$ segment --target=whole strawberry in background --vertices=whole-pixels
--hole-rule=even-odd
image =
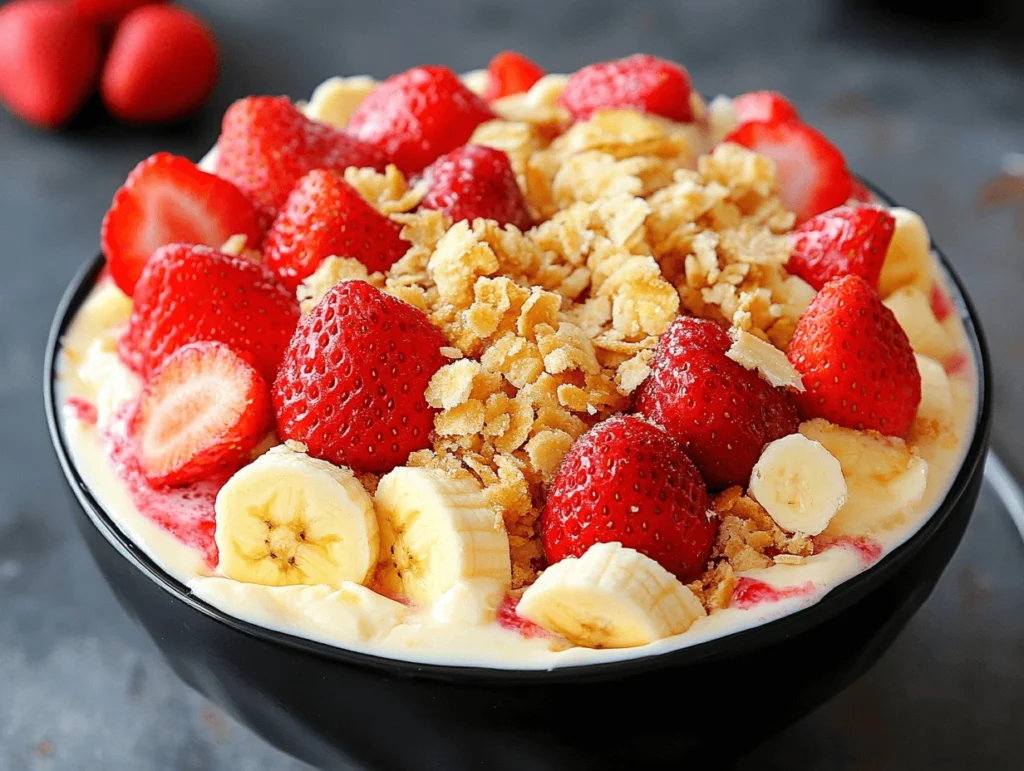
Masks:
[[[582,554],[595,543],[619,542],[654,559],[684,582],[700,577],[716,536],[718,521],[708,513],[708,493],[700,474],[679,443],[663,430],[635,415],[613,417],[597,425],[575,442],[562,463],[551,486],[541,520],[541,536],[546,557],[551,563]]]
[[[219,56],[214,35],[203,22],[188,11],[169,4],[153,4],[140,7],[127,14],[117,26],[103,70],[100,86],[103,102],[112,115],[123,121],[133,123],[164,123],[184,118],[199,108],[207,99],[216,83],[219,69]]]
[[[140,7],[158,2],[162,2],[165,0],[70,0],[76,12],[82,19],[105,28],[112,28],[131,12]]]
[[[95,85],[102,58],[101,36],[97,27],[79,17],[71,6],[61,0],[17,0],[0,8],[0,101],[13,113],[28,123],[47,128],[61,127],[77,114],[90,95]]]
[[[541,67],[524,55],[514,51],[503,51],[495,56],[490,62],[487,71],[487,87],[482,96],[488,102],[507,96],[527,92],[545,73]]]

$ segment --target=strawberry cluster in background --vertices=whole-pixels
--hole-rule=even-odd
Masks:
[[[218,49],[213,33],[205,23],[190,12],[169,3],[146,0],[16,0],[0,8],[0,101],[8,110],[26,122],[44,128],[58,128],[67,124],[98,89],[106,109],[118,120],[133,124],[154,124],[175,121],[190,115],[206,101],[216,83],[219,67]]]

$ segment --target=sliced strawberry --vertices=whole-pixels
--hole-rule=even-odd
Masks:
[[[617,416],[598,424],[575,442],[563,461],[550,488],[541,519],[541,534],[545,555],[552,563],[571,556],[580,556],[595,543],[616,542],[644,553],[685,582],[698,577],[705,567],[718,527],[718,520],[708,514],[708,494],[700,474],[679,443],[660,428],[635,415]]]
[[[325,170],[315,170],[303,177],[292,191],[267,234],[264,249],[264,262],[289,289],[293,290],[329,256],[354,258],[363,263],[370,272],[385,271],[406,252],[410,244],[400,237],[400,225],[383,216],[361,197],[358,192],[336,174]]]
[[[488,81],[487,88],[484,94],[484,99],[490,102],[503,97],[528,91],[545,73],[541,67],[522,54],[512,51],[504,51],[495,56],[491,61],[488,67]]]
[[[798,220],[802,221],[843,204],[849,199],[853,181],[841,152],[822,133],[800,122],[776,123],[755,122],[742,124],[722,140],[737,143],[775,161],[779,195],[786,208],[796,213]]]
[[[700,470],[709,489],[716,490],[733,485],[746,485],[765,444],[797,431],[799,421],[797,412],[786,392],[771,385],[755,371],[750,371],[726,356],[732,340],[712,321],[685,317],[676,320],[660,338],[648,377],[641,385],[636,397],[636,409],[651,421],[661,426],[678,441]]]
[[[818,290],[834,278],[851,274],[860,276],[877,290],[882,267],[895,229],[895,220],[886,210],[865,206],[842,206],[811,218],[797,227],[791,235],[791,255],[786,268]]]
[[[220,470],[240,467],[268,431],[272,419],[269,392],[266,382],[244,358],[220,342],[198,342],[180,348],[169,357],[146,384],[140,396],[137,410],[130,423],[129,432],[134,439],[141,469],[151,484],[173,486],[188,483]]]
[[[218,175],[236,184],[254,203],[261,215],[263,226],[268,227],[300,178],[313,169],[324,168],[339,171],[351,166],[384,169],[388,160],[379,150],[333,127],[308,119],[285,97],[254,97],[237,100],[225,113],[218,143],[217,170]]]
[[[773,123],[799,121],[799,116],[794,106],[784,97],[780,93],[773,91],[756,91],[742,94],[733,99],[733,104],[739,124],[754,122],[766,122]]]
[[[465,86],[456,74],[444,66],[421,66],[393,76],[380,85],[363,100],[349,121],[348,128],[352,135],[379,148],[405,173],[410,174],[420,171],[441,155],[466,143],[478,125],[495,117],[484,101]]]
[[[136,285],[129,325],[119,342],[120,355],[130,367],[147,378],[176,350],[190,343],[205,340],[219,341],[250,357],[254,365],[268,382],[272,380],[298,320],[299,308],[294,295],[278,282],[269,269],[247,258],[231,256],[206,246],[186,244],[170,244],[156,251]]]
[[[588,120],[597,110],[626,109],[660,115],[675,121],[688,122],[693,118],[690,100],[692,87],[689,75],[683,67],[672,62],[645,54],[636,54],[627,58],[593,64],[579,70],[570,77],[558,100],[576,120]]]
[[[891,311],[883,304],[876,291],[860,276],[848,275],[831,281],[819,292],[801,317],[787,352],[788,358],[801,376],[806,390],[794,396],[804,418],[820,417],[847,428],[876,430],[887,435],[904,436],[914,419],[921,399],[921,380],[914,354],[906,334]]]
[[[512,224],[524,231],[532,226],[531,215],[507,155],[502,150],[479,145],[468,144],[454,150],[438,159],[424,171],[423,178],[430,187],[421,204],[421,208],[438,209],[447,213],[456,221],[483,218],[495,220],[501,225]]]
[[[199,169],[190,160],[167,153],[156,153],[138,164],[115,194],[111,207],[105,215],[101,230],[102,249],[117,287],[132,296],[137,281],[146,263],[157,248],[173,242],[193,243],[219,247],[234,234],[246,235],[248,246],[258,246],[261,236],[256,210],[243,193],[231,183]]]

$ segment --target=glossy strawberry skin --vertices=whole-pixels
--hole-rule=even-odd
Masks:
[[[130,421],[129,432],[135,441],[139,464],[149,483],[158,486],[177,486],[241,467],[269,430],[272,414],[268,384],[246,359],[221,342],[202,341],[183,346],[168,357],[145,385]],[[196,417],[184,408],[201,411],[205,430],[199,430],[192,422]],[[156,453],[148,447],[145,437],[151,433],[156,437]],[[200,393],[197,384],[205,380],[208,387]],[[178,438],[167,436],[178,432]]]
[[[429,380],[446,361],[439,349],[448,343],[423,312],[361,281],[343,281],[331,289],[313,310],[301,319],[286,353],[272,391],[279,436],[305,443],[310,455],[360,471],[385,472],[405,462],[411,452],[428,447],[434,414],[423,396]]]
[[[545,73],[541,67],[524,55],[513,51],[504,51],[494,57],[488,65],[488,85],[483,97],[488,102],[511,95],[527,92]]]
[[[115,194],[101,228],[101,245],[113,278],[121,290],[130,296],[146,263],[157,248],[173,242],[194,243],[218,248],[230,237],[237,234],[245,235],[249,246],[258,245],[262,237],[256,211],[246,196],[229,182],[199,169],[188,159],[166,153],[156,153],[138,164]]]
[[[740,124],[752,122],[767,122],[771,123],[799,121],[799,115],[794,106],[784,97],[780,93],[773,91],[756,91],[742,94],[733,99],[733,105]]]
[[[425,170],[423,176],[430,187],[421,204],[421,208],[445,211],[454,221],[484,218],[495,220],[501,225],[512,224],[524,231],[532,227],[532,220],[526,203],[507,155],[502,151],[494,148],[469,144],[456,149],[438,159]]]
[[[466,143],[478,125],[495,117],[485,102],[466,87],[454,72],[441,66],[420,66],[391,77],[369,94],[352,115],[347,128],[354,137],[376,147],[406,174],[418,173],[441,155]]]
[[[272,380],[298,320],[299,310],[296,299],[267,268],[246,258],[231,256],[209,247],[189,244],[170,244],[159,249],[148,262],[135,288],[132,313],[128,327],[119,342],[119,353],[126,364],[146,379],[176,350],[190,343],[205,340],[222,342],[244,355],[250,356],[254,366],[268,382]]]
[[[24,121],[45,128],[57,128],[67,123],[80,109],[91,93],[100,69],[102,54],[101,35],[97,27],[79,17],[71,6],[60,0],[18,0],[0,7],[0,102]]]
[[[237,100],[225,113],[218,143],[217,174],[233,183],[249,196],[260,213],[265,228],[269,226],[299,179],[310,171],[320,168],[341,171],[348,167],[370,167],[383,171],[388,159],[378,150],[330,126],[308,119],[285,97],[255,97]]]
[[[663,428],[679,442],[700,470],[709,489],[718,490],[733,485],[747,485],[752,469],[766,444],[796,431],[799,423],[797,411],[786,392],[772,386],[757,374],[724,356],[732,343],[727,334],[713,322],[691,318],[676,319],[660,339],[652,363],[651,373],[638,390],[635,406],[639,412]]]
[[[872,429],[891,436],[905,436],[916,414],[921,398],[921,381],[913,351],[906,335],[889,309],[884,306],[876,291],[859,276],[850,275],[830,281],[816,296],[799,321],[787,353],[789,360],[801,375],[806,391],[795,396],[802,415],[807,418],[824,418],[839,425],[855,429]]]
[[[552,563],[571,556],[580,556],[596,542],[619,542],[650,557],[685,582],[698,577],[703,571],[717,532],[718,520],[708,514],[708,493],[701,476],[678,442],[656,426],[635,415],[617,416],[598,424],[573,444],[551,485],[541,520],[541,535],[546,558]]]
[[[791,255],[786,267],[788,271],[800,277],[818,291],[832,279],[846,275],[859,275],[873,288],[877,289],[882,268],[895,228],[895,219],[884,209],[866,206],[842,206],[811,218],[799,226],[791,234]]]
[[[74,8],[77,15],[89,22],[104,27],[113,27],[123,19],[131,12],[140,7],[164,1],[165,0],[71,0],[71,4]]]
[[[212,91],[219,73],[219,52],[213,33],[205,23],[188,11],[169,4],[146,4],[129,13],[118,25],[106,59],[100,83],[100,92],[105,105],[112,115],[125,122],[141,124],[165,123],[182,119],[200,108]]]
[[[778,194],[786,208],[796,213],[799,222],[846,203],[853,188],[853,181],[841,151],[822,134],[811,127],[796,121],[776,123],[758,122],[745,123],[726,136],[723,141],[736,143],[775,160]]]
[[[575,120],[588,120],[596,111],[614,109],[635,110],[658,115],[680,122],[690,122],[693,118],[690,100],[692,88],[689,76],[685,69],[675,63],[645,54],[637,54],[627,58],[590,65],[579,70],[570,77],[559,99],[560,104],[568,110]]]
[[[294,291],[305,278],[312,274],[323,260],[330,256],[354,258],[363,263],[370,272],[385,271],[407,251],[409,244],[399,236],[401,227],[375,210],[359,193],[335,173],[325,170],[314,170],[302,178],[289,196],[267,234],[264,245],[264,262],[285,286]]]

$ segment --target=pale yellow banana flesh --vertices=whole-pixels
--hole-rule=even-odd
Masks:
[[[364,583],[375,568],[379,549],[379,532],[371,498],[351,472],[283,446],[275,447],[235,474],[218,494],[216,505],[216,539],[220,555],[219,569],[222,574],[239,581],[274,586],[302,584],[337,586],[346,581]]]

